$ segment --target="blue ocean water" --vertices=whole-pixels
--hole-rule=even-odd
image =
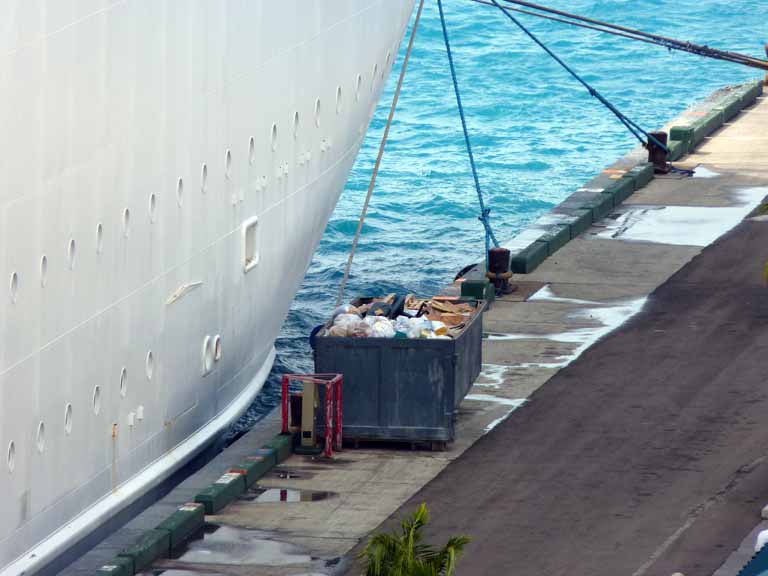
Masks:
[[[444,0],[445,11],[473,145],[494,228],[500,241],[508,240],[610,163],[638,145],[633,136],[604,108],[497,9],[464,0]],[[413,54],[347,291],[349,298],[362,293],[411,292],[429,296],[450,282],[460,267],[483,258],[483,232],[454,98],[435,0],[427,0]],[[519,19],[630,118],[648,130],[656,129],[720,87],[762,77],[760,71],[521,15]],[[349,180],[277,342],[278,357],[269,382],[235,430],[248,428],[279,401],[279,374],[312,372],[313,364],[307,336],[312,328],[326,319],[334,303],[380,141],[407,41],[400,55]],[[768,2],[760,0],[550,0],[553,7],[671,37],[762,57],[768,34]]]

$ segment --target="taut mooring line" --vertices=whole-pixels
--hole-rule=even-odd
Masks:
[[[400,73],[383,136],[381,140],[377,157],[356,231],[346,265],[343,278],[339,288],[336,306],[340,306],[343,300],[345,288],[348,281],[351,268],[358,244],[380,167],[389,133],[393,120],[409,61],[412,51],[424,4],[424,0],[420,0],[419,6],[410,37],[409,42]]]

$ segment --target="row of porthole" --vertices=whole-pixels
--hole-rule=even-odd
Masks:
[[[214,363],[219,361],[222,353],[220,336],[216,335],[212,340],[209,335],[205,337],[203,347],[203,373],[207,375],[213,368]],[[77,245],[74,239],[70,239],[67,248],[67,257],[70,270],[74,269]],[[14,271],[11,276],[10,289],[12,302],[16,303],[19,286],[19,274]],[[42,453],[44,449],[45,426],[42,421],[38,424],[37,445],[38,451]],[[65,410],[65,431],[68,436],[72,428],[72,405],[67,403]],[[8,448],[7,463],[11,473],[15,466],[15,443],[11,441]],[[40,262],[41,284],[45,288],[48,268],[47,256],[43,255]],[[225,179],[231,180],[232,155],[229,149],[225,152]],[[127,207],[123,213],[123,236],[128,238],[130,229],[130,211]],[[341,86],[337,86],[336,95],[336,112],[338,116],[343,110],[343,91]],[[150,222],[155,222],[157,202],[156,195],[152,192],[149,203]],[[127,371],[123,367],[120,378],[120,393],[123,398],[127,396]],[[100,411],[100,385],[94,388],[93,401],[93,411],[97,416]],[[180,177],[177,182],[176,196],[178,205],[183,206],[184,182]],[[103,250],[103,226],[98,222],[96,248],[99,255]],[[278,127],[276,123],[271,126],[271,146],[273,151],[277,150],[278,138]],[[249,164],[254,164],[256,160],[254,137],[250,137],[248,149]],[[201,170],[201,190],[204,194],[207,188],[208,166],[204,163]],[[154,362],[151,350],[147,357],[146,371],[148,379],[152,378]],[[321,101],[318,97],[315,102],[315,125],[320,128],[321,108]],[[358,73],[355,84],[355,100],[359,101],[363,77]],[[293,136],[297,139],[300,123],[299,113],[295,112],[293,119]],[[370,89],[373,93],[378,72],[378,63],[373,66],[372,80]],[[385,68],[381,72],[382,79],[391,59],[391,52],[387,52]]]
[[[71,435],[73,424],[73,408],[71,403],[65,404],[64,423],[64,431],[67,436]],[[45,422],[39,421],[36,436],[36,447],[38,452],[42,454],[45,449]],[[7,467],[10,474],[14,471],[16,463],[16,446],[13,440],[9,442],[7,456]],[[92,398],[92,409],[94,415],[99,415],[101,410],[101,385],[95,385]],[[152,380],[154,373],[154,356],[151,350],[147,354],[145,365],[145,371],[148,380]],[[127,397],[127,369],[123,367],[120,374],[119,391],[122,398]],[[143,421],[143,405],[138,408],[138,419]],[[128,423],[133,426],[133,421]]]
[[[10,284],[10,295],[12,304],[17,302],[20,280],[18,272],[14,271],[11,275]],[[69,270],[73,270],[75,266],[77,247],[76,241],[72,237],[67,246],[67,258]],[[130,231],[131,213],[129,208],[125,208],[122,217],[122,225],[123,237],[128,238]],[[42,255],[40,262],[40,278],[41,286],[45,287],[47,281],[48,265],[47,255]],[[150,222],[154,223],[156,219],[157,201],[156,193],[151,193],[149,201],[149,212]],[[96,252],[100,255],[103,251],[103,225],[98,222],[96,233]],[[184,180],[180,177],[177,181],[176,192],[177,204],[182,207],[184,199]],[[224,173],[227,180],[231,180],[232,155],[231,150],[227,149],[225,155],[225,169]],[[343,90],[339,84],[336,91],[336,114],[342,114]],[[249,163],[254,164],[256,160],[255,145],[255,138],[250,136],[248,148]],[[204,194],[207,188],[208,172],[208,165],[204,163],[201,170],[201,190]],[[271,126],[271,145],[273,151],[277,149],[278,137],[278,127],[276,123]],[[321,103],[319,98],[315,102],[315,126],[320,127]],[[294,139],[298,136],[299,125],[300,121],[299,113],[295,111],[293,119]],[[359,101],[362,77],[359,73],[356,78],[356,101]],[[288,174],[288,167],[286,163],[280,166],[276,174],[284,175]],[[321,142],[322,152],[331,147],[330,140],[324,138]],[[311,159],[308,151],[302,155],[299,164],[303,165]],[[263,188],[267,185],[266,177],[262,177],[258,187]],[[374,63],[373,74],[374,81],[378,73],[378,65]],[[388,67],[391,57],[391,52],[387,52],[386,64]],[[371,91],[375,88],[372,80]]]

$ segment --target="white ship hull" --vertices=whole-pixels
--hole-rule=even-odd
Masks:
[[[0,399],[0,572],[3,576],[34,572],[172,473],[243,412],[261,388],[274,358],[273,344],[351,168],[408,23],[414,0],[249,0],[0,0]]]

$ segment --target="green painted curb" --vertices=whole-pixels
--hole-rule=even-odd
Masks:
[[[274,437],[272,441],[264,446],[266,448],[271,448],[275,451],[276,463],[280,463],[287,459],[291,455],[293,446],[293,437],[289,434],[279,434]]]
[[[648,185],[654,179],[654,168],[652,163],[642,163],[637,165],[627,172],[624,178],[630,178],[634,180],[634,190],[638,190]]]
[[[669,161],[674,162],[682,158],[685,154],[684,149],[685,147],[683,142],[679,141],[668,141],[669,155]]]
[[[544,234],[539,239],[539,241],[546,242],[548,250],[548,255],[551,256],[571,240],[571,225],[554,225]]]
[[[693,148],[693,141],[694,131],[691,126],[675,126],[670,129],[669,138],[670,141],[680,141],[682,144],[682,155],[688,154]]]
[[[593,213],[593,222],[601,219],[608,215],[614,209],[614,202],[613,197],[609,194],[597,193],[593,200],[584,203],[583,208],[591,209]]]
[[[730,121],[739,114],[742,108],[740,96],[730,96],[719,105],[712,109],[722,111],[724,124]]]
[[[117,557],[131,558],[133,562],[134,573],[139,573],[158,559],[168,557],[170,553],[170,533],[166,530],[154,529],[148,531],[142,536],[138,542],[131,547],[120,552]]]
[[[748,84],[742,87],[741,99],[742,109],[752,105],[756,100],[762,93],[762,84],[759,80],[758,82]]]
[[[576,238],[588,230],[591,226],[593,222],[593,211],[590,209],[578,209],[574,211],[574,221],[570,223],[571,231],[571,239]]]
[[[97,570],[95,574],[106,576],[134,576],[134,563],[133,558],[127,557],[122,557],[118,556],[113,559],[109,563],[104,565]]]
[[[198,503],[190,503],[182,506],[157,526],[157,529],[169,531],[170,537],[170,546],[171,550],[175,550],[204,526],[205,520],[205,505]]]
[[[495,287],[488,278],[480,278],[478,279],[467,279],[461,283],[461,287],[460,298],[463,300],[470,300],[474,301],[479,300],[483,300],[487,302],[491,302],[495,300]]]
[[[537,240],[519,252],[511,258],[511,264],[510,268],[513,273],[526,274],[533,272],[548,256],[548,246],[546,242],[542,242]]]
[[[603,194],[609,194],[613,197],[614,205],[615,207],[630,197],[635,192],[635,179],[623,177],[613,181],[613,183],[604,190]]]
[[[250,488],[272,468],[275,464],[274,452],[270,451],[270,455],[256,456],[249,456],[242,460],[236,465],[232,467],[230,471],[236,472],[241,471],[245,475],[246,481],[246,488]]]
[[[694,147],[698,146],[707,137],[718,129],[723,125],[723,115],[721,111],[714,110],[711,111],[701,118],[697,119],[692,125],[694,129],[693,143]]]
[[[486,278],[480,279],[468,279],[461,283],[461,289],[460,296],[463,298],[469,298],[481,300],[484,299],[490,281]]]
[[[245,478],[242,474],[236,473],[227,473],[222,476],[215,482],[200,492],[195,497],[195,502],[205,505],[205,513],[210,515],[218,512],[244,492],[246,488],[245,483]]]

